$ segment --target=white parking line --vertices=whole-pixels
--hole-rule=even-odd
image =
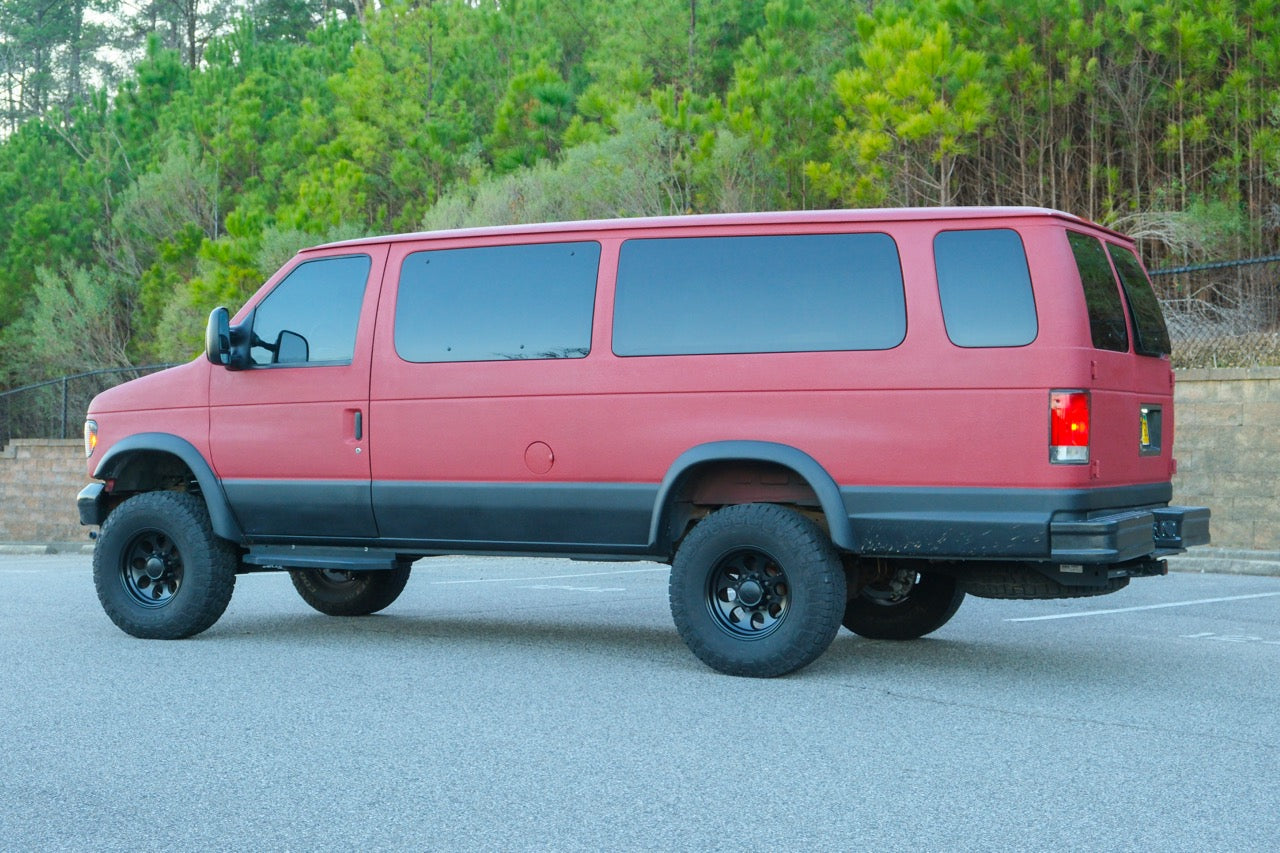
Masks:
[[[561,591],[584,592],[625,592],[626,588],[574,586],[562,585],[537,584],[520,587],[522,589],[551,590]]]
[[[559,575],[512,578],[494,578],[443,580],[430,581],[432,584],[439,585],[473,584],[491,583],[543,581],[590,577],[597,577],[640,573],[669,572],[669,567],[663,567],[602,572],[567,574]]]
[[[1280,592],[1271,592],[1238,596],[1214,598],[1140,606],[1057,614],[1042,616],[1004,619],[1007,622],[1028,622],[1043,621],[1132,612],[1219,603],[1280,596]]]

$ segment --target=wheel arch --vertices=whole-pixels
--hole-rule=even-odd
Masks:
[[[167,488],[165,479],[184,469],[198,485],[203,500],[208,510],[213,530],[219,537],[238,543],[244,542],[243,532],[229,505],[219,479],[198,449],[184,438],[169,433],[140,433],[128,436],[113,445],[95,468],[93,475],[98,480],[117,480],[116,488],[126,491],[153,491]]]
[[[659,488],[651,521],[649,537],[651,548],[660,553],[668,553],[682,533],[689,514],[680,510],[680,505],[688,500],[691,487],[703,476],[727,466],[764,465],[788,470],[808,488],[824,518],[832,541],[840,550],[856,552],[856,543],[851,524],[835,480],[812,456],[794,447],[774,442],[745,440],[727,440],[698,445],[682,453],[669,468]]]

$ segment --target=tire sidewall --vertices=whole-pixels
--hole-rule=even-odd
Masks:
[[[347,581],[336,582],[324,576],[320,570],[304,569],[291,569],[289,573],[295,589],[307,604],[321,613],[334,616],[365,616],[382,610],[395,601],[406,586],[411,570],[409,565],[386,570],[357,572]]]
[[[852,632],[867,639],[898,640],[917,639],[939,629],[955,615],[966,594],[954,576],[933,573],[922,573],[918,582],[907,594],[903,600],[895,603],[880,603],[864,595],[852,597],[848,602],[842,622]]]
[[[808,664],[826,650],[838,630],[845,599],[844,577],[839,558],[825,534],[812,521],[786,508],[764,504],[730,506],[710,515],[696,526],[682,544],[673,563],[670,586],[670,602],[677,629],[691,650],[710,667],[729,674],[762,677],[784,675]],[[758,550],[776,562],[785,573],[789,594],[786,612],[773,629],[756,638],[734,633],[713,613],[709,602],[711,577],[724,558],[742,549]]]
[[[93,573],[98,598],[105,612],[118,627],[136,637],[151,639],[178,639],[192,636],[212,626],[225,610],[233,592],[237,559],[233,546],[214,535],[204,503],[194,496],[175,492],[152,492],[133,496],[115,509],[103,524],[93,555]],[[176,592],[163,606],[148,606],[137,601],[125,586],[124,561],[137,537],[153,530],[164,534],[174,545],[182,562],[182,579]]]

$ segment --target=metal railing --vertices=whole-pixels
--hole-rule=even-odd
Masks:
[[[136,367],[108,368],[81,372],[0,392],[0,448],[14,438],[76,438],[82,434],[84,415],[92,398],[102,391],[126,381],[176,365],[171,363]]]

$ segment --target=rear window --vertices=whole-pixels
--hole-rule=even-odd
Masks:
[[[1135,351],[1144,355],[1161,356],[1171,353],[1170,339],[1160,306],[1149,281],[1135,255],[1127,249],[1113,244],[1108,244],[1108,250],[1118,272],[1134,323],[1135,337]]]
[[[420,252],[409,255],[402,266],[394,330],[396,353],[409,362],[452,362],[585,357],[589,352],[600,247],[596,242],[583,242],[470,248]]]
[[[896,243],[885,233],[725,237],[626,240],[621,249],[615,303],[613,351],[621,356],[891,349],[902,342],[907,328],[902,278]]]
[[[1105,251],[1100,240],[1077,232],[1068,232],[1068,239],[1078,267],[1086,300],[1093,344],[1094,348],[1124,352],[1128,350],[1128,338],[1125,314],[1118,287]]]
[[[935,237],[934,246],[939,293],[948,338],[960,347],[1015,347],[1031,343],[1037,335],[1037,318],[1029,271],[1022,240],[1015,231],[1006,229],[941,232]]]

